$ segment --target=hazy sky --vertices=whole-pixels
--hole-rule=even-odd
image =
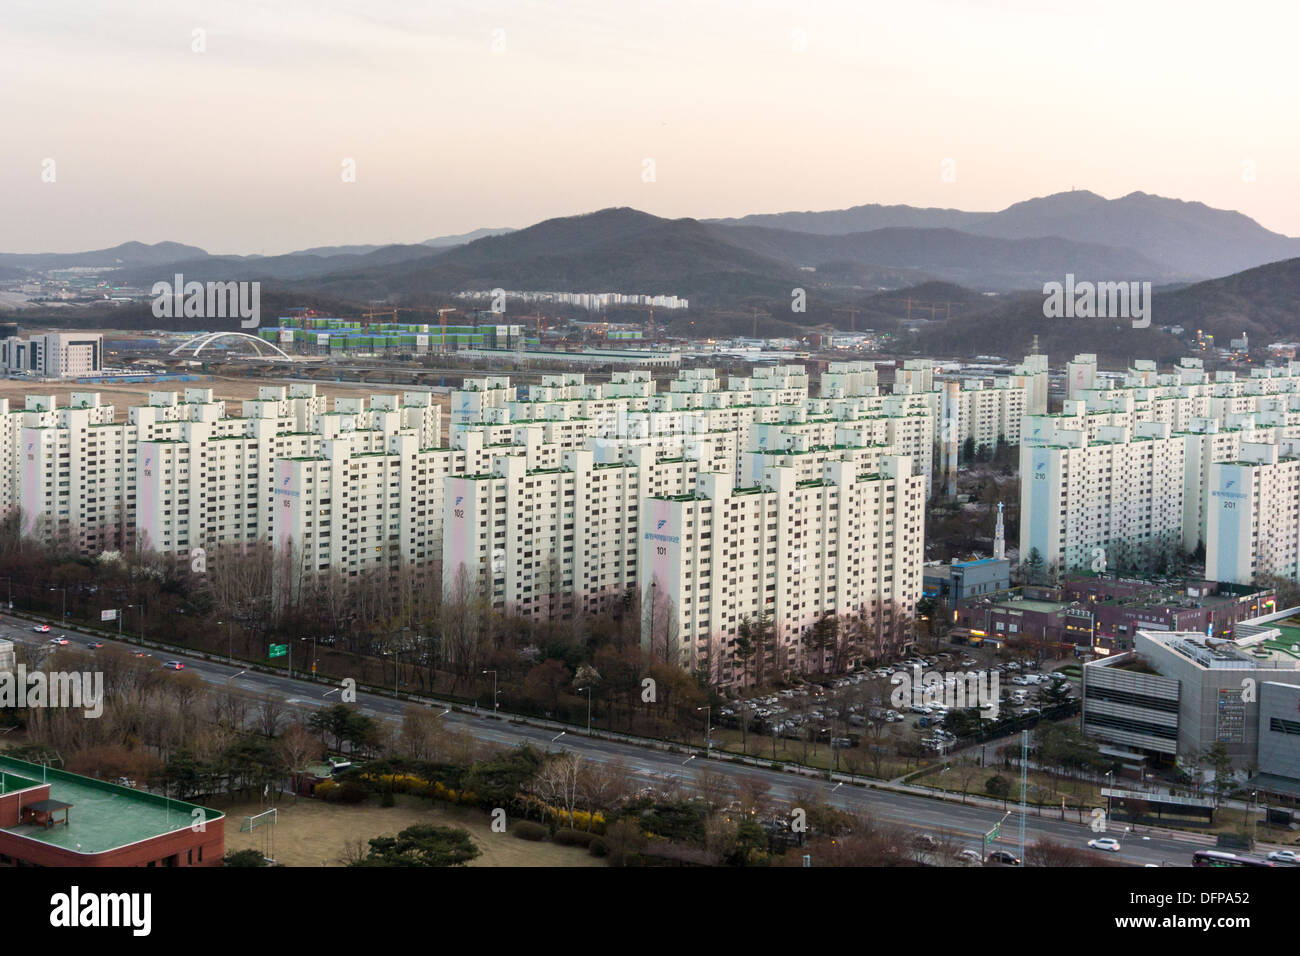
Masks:
[[[0,48],[0,251],[74,251],[134,240],[189,242],[215,252],[282,252],[313,245],[415,241],[484,226],[524,226],[548,217],[625,204],[663,216],[727,216],[878,202],[988,209],[1078,186],[1112,197],[1138,190],[1241,210],[1273,230],[1300,236],[1300,3],[1208,0],[906,0],[839,2],[752,0],[427,0],[120,0],[3,0]],[[344,160],[355,162],[355,182],[343,182]]]

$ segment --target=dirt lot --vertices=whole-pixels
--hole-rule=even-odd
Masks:
[[[286,866],[342,866],[348,839],[393,836],[408,826],[423,823],[459,827],[467,830],[483,854],[468,866],[555,867],[603,866],[605,861],[590,856],[585,849],[521,840],[511,835],[491,832],[488,817],[480,811],[463,808],[443,808],[422,800],[398,796],[396,807],[382,808],[376,805],[348,806],[307,799],[281,801],[273,837],[275,857]],[[250,833],[238,832],[244,817],[263,811],[264,803],[238,804],[226,810],[225,850],[264,849],[264,827]]]

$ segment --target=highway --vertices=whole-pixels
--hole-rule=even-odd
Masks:
[[[1019,808],[1014,801],[1007,804],[1011,815],[997,808],[942,800],[903,789],[867,787],[739,764],[586,735],[582,730],[559,731],[550,727],[513,723],[503,717],[452,710],[441,718],[478,739],[510,747],[526,741],[542,749],[571,751],[598,762],[619,763],[642,786],[663,790],[676,780],[689,787],[704,766],[736,783],[734,795],[745,789],[747,780],[761,781],[771,804],[795,808],[811,794],[819,794],[824,803],[886,823],[901,825],[980,850],[983,835],[1001,820],[1001,837],[990,846],[1018,853]],[[334,704],[340,699],[335,685],[254,671],[177,652],[149,647],[155,661],[178,660],[209,684],[254,695],[267,695],[282,699],[290,708],[303,713]],[[1192,852],[1206,845],[1202,840],[1173,838],[1165,831],[1150,835],[1123,832],[1122,827],[1111,827],[1105,835],[1122,839],[1120,852],[1091,851],[1107,861],[1131,865],[1189,865]],[[1087,840],[1097,836],[1086,824],[1060,819],[1060,810],[1038,817],[1031,806],[1026,819],[1025,845],[1045,837],[1071,847],[1087,849]],[[0,622],[0,637],[35,648],[49,648],[49,637],[64,633],[76,648],[95,640],[134,651],[137,645],[55,628],[48,634],[34,633],[28,622],[6,618]],[[373,717],[398,722],[409,701],[358,691],[356,706]]]

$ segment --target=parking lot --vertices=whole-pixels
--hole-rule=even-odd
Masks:
[[[991,722],[994,716],[1034,716],[1054,697],[1048,687],[1059,683],[1056,699],[1078,696],[1077,679],[1066,675],[1051,676],[1054,670],[1073,662],[1046,662],[1040,670],[1030,662],[1019,662],[990,649],[946,647],[937,652],[913,655],[895,662],[834,679],[788,687],[730,702],[720,709],[716,722],[724,728],[739,729],[742,716],[748,719],[749,733],[828,745],[842,751],[865,745],[915,743],[937,755],[946,752],[959,738],[947,725],[951,714],[970,699],[947,685],[912,687],[917,675],[977,674],[979,678],[979,704],[992,704],[983,692],[993,690],[996,675],[997,705],[983,707],[980,717]],[[971,728],[969,715],[963,715],[957,728],[968,733]]]

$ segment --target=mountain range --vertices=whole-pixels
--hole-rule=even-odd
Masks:
[[[1065,278],[1148,281],[1170,289],[1228,276],[1300,256],[1300,240],[1269,231],[1241,213],[1136,192],[1110,201],[1092,192],[1077,190],[1017,203],[995,213],[873,204],[822,212],[790,212],[711,220],[662,218],[626,207],[547,220],[520,230],[490,229],[407,244],[315,247],[275,256],[212,255],[197,247],[175,243],[131,243],[83,254],[0,254],[0,277],[74,266],[117,267],[106,276],[116,285],[147,286],[180,272],[189,280],[261,280],[273,292],[364,303],[496,288],[553,291],[671,294],[691,299],[693,312],[789,302],[795,288],[829,305],[859,303],[872,294],[935,281],[956,284],[978,293],[1012,294]],[[1204,287],[1202,293],[1253,322],[1249,307],[1228,288]],[[1270,327],[1286,304],[1274,301],[1261,328]],[[1171,300],[1189,314],[1201,314],[1181,300]]]
[[[833,236],[887,229],[951,229],[974,235],[1006,239],[1066,238],[1075,241],[1135,250],[1172,271],[1186,276],[1206,278],[1221,276],[1277,260],[1300,256],[1300,239],[1271,232],[1241,213],[1137,192],[1112,200],[1083,189],[1016,203],[998,212],[985,213],[905,206],[862,205],[839,211],[766,214],[710,222],[726,226],[760,226]]]

